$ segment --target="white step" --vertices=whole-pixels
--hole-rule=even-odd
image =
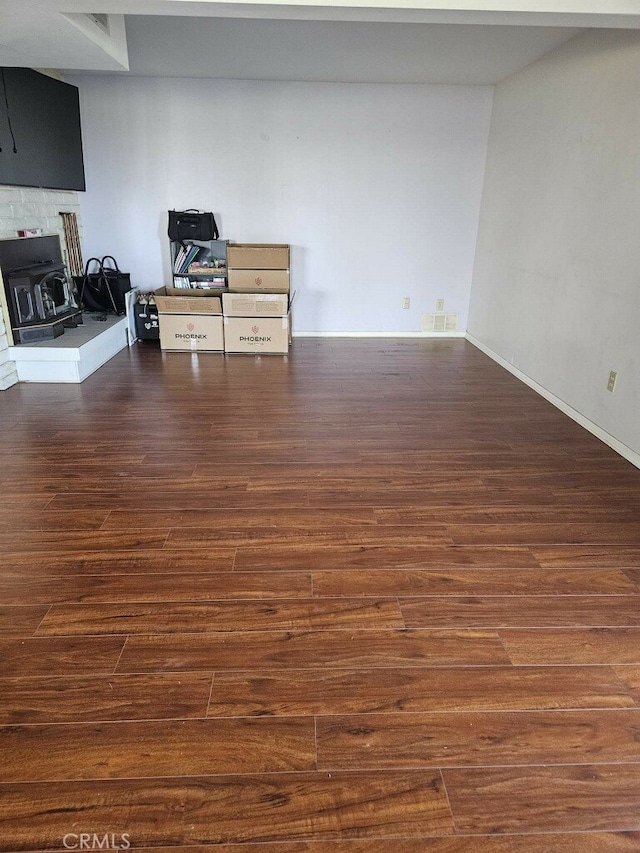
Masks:
[[[80,383],[129,344],[127,317],[108,317],[106,321],[97,321],[92,314],[84,314],[84,324],[74,329],[67,329],[60,337],[31,344],[23,344],[9,347],[9,358],[15,362],[19,380],[26,382]]]

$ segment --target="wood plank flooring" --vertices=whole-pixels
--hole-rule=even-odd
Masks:
[[[0,851],[64,851],[86,833],[94,849],[114,849],[125,833],[132,849],[160,853],[574,853],[626,853],[640,849],[640,472],[463,340],[295,340],[289,358],[162,354],[150,343],[124,351],[80,386],[19,384],[0,396]]]

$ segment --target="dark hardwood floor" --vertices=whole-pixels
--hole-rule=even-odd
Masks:
[[[167,354],[145,343],[122,353],[80,386],[22,384],[0,394],[0,851],[130,848],[179,853],[416,853],[624,853],[640,850],[640,472],[463,340],[295,340],[289,358]]]

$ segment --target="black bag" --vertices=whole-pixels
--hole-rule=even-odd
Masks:
[[[194,209],[183,211],[172,210],[168,211],[168,235],[170,240],[182,243],[186,241],[210,241],[219,239],[219,234],[213,213],[209,212],[200,212]]]
[[[112,256],[104,256],[101,261],[97,258],[90,258],[86,263],[84,276],[74,276],[74,282],[78,291],[78,303],[89,311],[104,313],[125,314],[126,309],[125,294],[131,290],[130,274],[120,271],[116,261]],[[92,263],[96,268],[93,272],[88,272]],[[111,262],[107,266],[106,261]]]

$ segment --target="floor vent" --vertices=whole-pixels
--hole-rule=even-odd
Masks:
[[[422,314],[422,332],[450,332],[457,331],[458,325],[458,314],[452,313],[433,313],[431,314]]]

